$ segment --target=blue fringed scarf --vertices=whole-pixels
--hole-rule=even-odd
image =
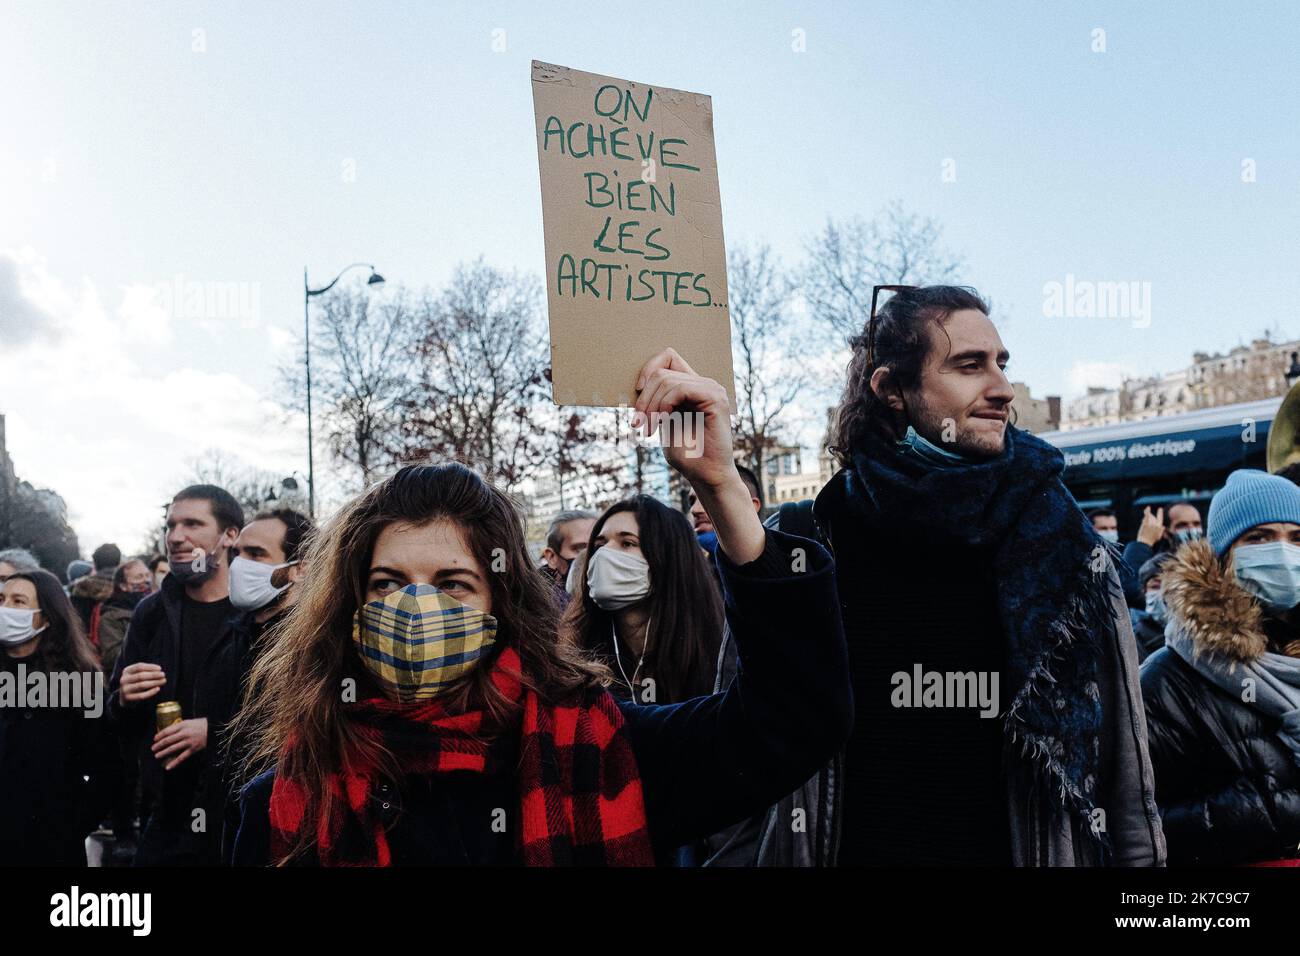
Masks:
[[[1086,818],[1093,809],[1098,783],[1102,713],[1098,680],[1103,649],[1114,637],[1115,619],[1106,553],[1115,555],[1098,537],[1060,480],[1064,462],[1060,451],[1024,431],[1008,427],[1006,453],[996,459],[954,467],[930,468],[876,435],[853,455],[853,499],[863,500],[887,520],[904,520],[910,528],[950,535],[992,555],[1000,618],[1006,641],[1006,684],[1016,689],[1003,724],[1009,741],[1057,786],[1063,807]]]

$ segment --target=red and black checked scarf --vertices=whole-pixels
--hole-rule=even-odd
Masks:
[[[610,695],[599,687],[590,688],[571,704],[545,705],[519,681],[521,662],[515,649],[506,648],[492,665],[494,685],[523,708],[517,776],[521,807],[521,862],[530,866],[591,865],[654,865],[639,774],[620,711]],[[390,866],[392,850],[371,798],[377,775],[373,767],[355,765],[335,775],[330,784],[338,809],[329,820],[304,821],[305,792],[301,784],[277,773],[269,802],[272,858],[281,859],[296,842],[302,827],[315,825],[317,857],[322,865]],[[385,746],[412,775],[457,771],[506,772],[500,750],[474,737],[482,722],[482,712],[448,715],[437,700],[411,705],[380,698],[357,702],[349,713],[365,734]]]

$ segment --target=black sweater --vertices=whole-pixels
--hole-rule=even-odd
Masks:
[[[1003,782],[1002,719],[982,716],[979,706],[896,706],[897,700],[915,704],[909,685],[893,678],[901,672],[913,685],[917,667],[925,672],[999,674],[997,712],[1006,708],[1005,639],[998,617],[991,554],[978,552],[961,542],[920,534],[901,516],[881,516],[870,509],[850,508],[846,496],[855,493],[841,475],[817,499],[816,514],[834,549],[856,710],[854,730],[847,751],[839,865],[1012,865],[1007,801]]]
[[[825,549],[809,541],[769,530],[766,550],[757,560],[740,568],[719,554],[728,620],[740,651],[740,673],[728,692],[671,705],[620,704],[641,777],[650,832],[657,860],[669,861],[675,848],[746,817],[795,789],[845,743],[852,720],[852,703],[832,563]],[[518,805],[515,781],[507,776],[486,778],[478,774],[446,774],[404,781],[399,794],[384,785],[371,797],[390,826],[389,841],[397,863],[514,863]],[[238,865],[266,865],[270,859],[269,802],[274,772],[267,772],[246,787],[233,861]],[[790,553],[797,547],[807,556],[804,566]],[[503,818],[504,828],[490,825]]]

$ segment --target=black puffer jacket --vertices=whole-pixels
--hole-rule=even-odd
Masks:
[[[1163,646],[1147,659],[1140,672],[1146,709],[1150,752],[1155,771],[1156,796],[1162,815],[1170,865],[1237,865],[1300,857],[1300,766],[1277,734],[1280,722],[1212,683],[1171,648]],[[1162,574],[1162,588],[1173,623],[1190,634],[1197,652],[1214,652],[1246,663],[1268,650],[1281,652],[1290,635],[1268,634],[1258,601],[1240,587],[1203,540],[1184,546]]]
[[[1155,651],[1164,645],[1164,625],[1148,612],[1142,611],[1130,610],[1130,618],[1137,647],[1139,663],[1143,662]]]

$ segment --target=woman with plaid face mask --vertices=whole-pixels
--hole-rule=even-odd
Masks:
[[[798,786],[844,742],[852,708],[830,556],[815,543],[763,529],[734,467],[725,392],[668,350],[643,369],[638,409],[653,426],[659,414],[677,409],[699,414],[706,427],[703,455],[666,447],[666,456],[689,480],[719,528],[719,563],[745,671],[729,693],[667,705],[618,704],[606,689],[614,679],[607,668],[558,635],[557,609],[545,581],[533,571],[518,513],[509,498],[474,472],[458,464],[408,466],[352,502],[319,533],[306,560],[315,569],[277,639],[255,665],[233,737],[252,741],[242,757],[247,786],[234,851],[235,864],[395,865],[400,864],[650,865],[670,858],[675,847],[752,814]]]

